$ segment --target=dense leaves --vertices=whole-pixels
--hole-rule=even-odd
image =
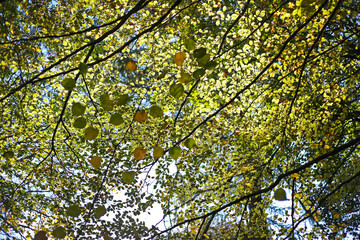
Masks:
[[[150,0],[74,1],[70,0],[14,1],[0,1],[0,174],[0,238],[43,239],[266,239],[274,238],[317,239],[359,237],[360,128],[359,37],[360,2],[353,0],[242,0]],[[144,221],[144,216],[155,207],[164,216],[151,222]]]

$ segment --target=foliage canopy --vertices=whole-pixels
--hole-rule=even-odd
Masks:
[[[43,0],[39,1],[1,0],[0,5],[0,209],[1,236],[42,239],[52,238],[67,239],[248,239],[290,238],[294,239],[339,238],[359,234],[360,152],[360,67],[359,30],[360,2],[353,0],[137,0]],[[155,205],[161,205],[164,214],[163,225],[148,226],[140,217]],[[287,205],[278,205],[283,200]]]

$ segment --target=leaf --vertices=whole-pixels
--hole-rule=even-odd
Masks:
[[[205,74],[205,70],[201,68],[202,69],[198,69],[193,73],[193,77],[196,79],[199,79],[200,78]]]
[[[141,147],[137,147],[134,151],[133,153],[135,160],[140,161],[138,160],[142,160],[145,156],[146,154],[146,150]]]
[[[186,39],[184,42],[184,44],[187,50],[190,51],[194,49],[195,47],[195,41],[191,39]]]
[[[83,114],[84,114],[86,107],[79,103],[73,103],[72,108],[71,110],[73,115],[75,116],[79,116]]]
[[[214,70],[217,66],[218,64],[216,60],[209,62],[206,64],[206,68],[209,70]]]
[[[162,72],[157,78],[159,80],[160,80],[165,77],[165,75],[169,72],[166,70]]]
[[[95,218],[96,218],[98,219],[105,215],[107,211],[106,212],[106,208],[103,206],[99,206],[94,210]]]
[[[121,95],[117,98],[116,103],[117,101],[117,105],[121,106],[126,104],[131,101],[131,97],[130,97],[126,94],[122,94],[124,95]]]
[[[135,176],[135,172],[133,171],[129,171],[127,172],[123,172],[122,175],[122,180],[125,182],[123,183],[130,184],[134,181]]]
[[[132,72],[136,70],[137,68],[137,63],[135,61],[131,60],[128,62],[127,63],[125,67],[126,70]]]
[[[157,159],[164,156],[164,149],[158,146],[156,146],[153,150],[153,156],[156,160]]]
[[[93,140],[98,136],[99,132],[99,130],[91,126],[85,129],[85,138],[88,140]]]
[[[182,66],[184,61],[186,57],[186,56],[185,52],[179,52],[175,54],[174,60],[176,64],[176,65],[181,67]]]
[[[103,108],[107,111],[112,111],[113,109],[114,104],[113,100],[107,100],[109,101],[105,101],[102,105]]]
[[[196,147],[196,143],[194,139],[190,138],[187,138],[185,141],[184,145],[188,148],[190,149]]]
[[[82,63],[79,64],[79,70],[82,75],[85,75],[88,69],[88,68],[87,64],[82,62]]]
[[[181,148],[179,146],[175,146],[169,149],[169,154],[174,160],[178,159],[181,155]]]
[[[113,125],[117,126],[123,123],[124,121],[121,115],[122,114],[116,113],[111,115],[109,123],[113,124]]]
[[[155,117],[153,118],[158,118],[163,116],[163,110],[158,106],[152,106],[150,109],[150,116]]]
[[[62,82],[61,80],[61,84],[66,90],[70,91],[74,89],[72,88],[74,88],[76,83],[75,79],[71,78],[65,78]]]
[[[81,214],[81,210],[79,206],[77,205],[72,205],[68,207],[66,213],[68,216],[73,217],[77,217]]]
[[[100,102],[101,104],[105,103],[110,100],[110,97],[108,93],[102,93],[104,94],[100,95]]]
[[[184,93],[184,88],[182,84],[180,83],[176,84],[172,84],[170,87],[170,90],[169,91],[170,95],[177,99],[181,97]]]
[[[104,240],[112,240],[114,239],[107,234],[103,234],[103,236]]]
[[[136,121],[140,123],[145,122],[147,119],[147,113],[144,111],[137,111],[134,118],[135,120]]]
[[[191,75],[187,73],[181,73],[181,77],[179,78],[179,82],[182,83],[189,83],[193,81],[193,79]]]
[[[79,117],[75,119],[73,125],[76,129],[77,128],[81,129],[85,128],[86,124],[86,119],[83,117]]]
[[[275,200],[279,201],[283,201],[287,200],[286,195],[286,193],[284,189],[280,188],[276,190],[274,194],[274,196]]]
[[[45,231],[40,231],[36,233],[34,237],[34,240],[46,240],[48,239],[47,234]]]
[[[196,48],[193,52],[193,57],[197,59],[199,59],[203,57],[206,53],[206,48],[202,48],[204,47],[197,49]]]
[[[100,96],[100,102],[102,107],[107,111],[112,111],[114,103],[112,99],[111,101],[109,94],[107,93],[105,93]]]
[[[102,158],[98,156],[94,156],[96,157],[92,157],[89,162],[90,162],[91,165],[96,169],[100,167],[101,165]]]
[[[4,158],[6,158],[8,160],[14,158],[14,156],[15,156],[13,151],[7,151],[3,154]]]
[[[62,227],[58,227],[54,229],[52,233],[55,238],[57,238],[61,239],[65,238],[66,234],[66,232],[65,228]]]
[[[206,54],[200,58],[197,59],[198,64],[200,67],[204,66],[209,62],[210,58],[210,54]]]

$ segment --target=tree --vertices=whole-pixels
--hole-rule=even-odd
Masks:
[[[359,81],[359,2],[351,0],[286,0],[237,1],[233,0],[151,0],[73,1],[69,0],[9,1],[0,1],[0,90],[1,119],[0,134],[1,163],[0,200],[2,235],[10,237],[46,239],[45,235],[56,238],[79,239],[99,238],[110,239],[202,239],[213,238],[234,239],[309,238],[341,238],[358,233],[359,159],[360,128]],[[156,204],[161,204],[167,228],[149,227],[141,220],[141,214]],[[281,200],[288,200],[291,206],[286,209],[275,205]]]

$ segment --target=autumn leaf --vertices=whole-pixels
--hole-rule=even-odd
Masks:
[[[36,233],[34,237],[34,240],[46,240],[48,239],[47,234],[45,231],[40,231]]]
[[[147,113],[144,111],[137,111],[134,118],[135,120],[136,121],[140,123],[142,123],[146,121],[147,119]]]
[[[133,153],[135,160],[140,161],[138,160],[142,160],[145,156],[146,154],[146,150],[141,147],[137,147],[134,151]]]
[[[174,60],[176,64],[176,65],[181,67],[182,66],[184,61],[186,57],[186,53],[184,52],[179,52],[175,54]]]
[[[94,156],[96,157],[92,157],[89,161],[90,163],[95,169],[100,167],[101,165],[102,158],[98,156]]]
[[[126,70],[132,72],[136,70],[137,68],[137,63],[135,61],[131,60],[128,62],[127,63],[125,67]]]

